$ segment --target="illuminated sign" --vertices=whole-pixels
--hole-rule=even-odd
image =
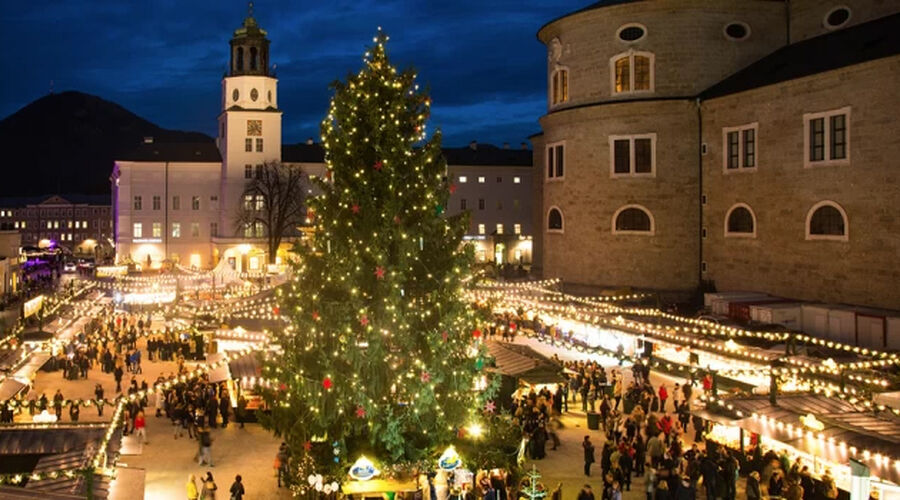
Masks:
[[[132,240],[132,243],[159,243],[163,242],[161,238],[138,238]]]
[[[113,277],[126,276],[128,272],[128,266],[100,266],[96,268],[96,277]]]
[[[364,481],[368,480],[379,474],[379,472],[371,461],[364,456],[362,456],[350,467],[349,474],[353,479]]]
[[[458,468],[462,463],[461,459],[453,446],[449,446],[443,453],[438,460],[438,464],[441,469],[448,471]]]
[[[44,299],[44,295],[40,295],[36,297],[25,302],[23,308],[23,317],[27,318],[37,313],[42,308]]]

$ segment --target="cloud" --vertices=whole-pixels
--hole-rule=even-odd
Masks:
[[[538,130],[536,119],[546,110],[545,51],[535,38],[536,30],[549,20],[588,4],[585,0],[536,1],[404,0],[306,2],[276,0],[256,2],[255,16],[272,41],[270,60],[277,64],[285,143],[318,136],[318,126],[330,96],[329,83],[359,69],[363,51],[380,25],[392,36],[388,49],[398,67],[415,66],[421,83],[429,88],[435,103],[430,128],[442,128],[447,144],[463,144],[476,137],[481,142],[516,142]],[[0,58],[0,116],[6,116],[49,91],[51,79],[55,90],[80,90],[112,100],[164,127],[215,133],[215,122],[220,103],[220,79],[227,66],[228,40],[247,12],[242,4],[223,2],[179,2],[171,0],[125,2],[108,0],[77,2],[60,1],[20,2],[4,6],[4,29],[0,37],[4,47],[16,47]]]

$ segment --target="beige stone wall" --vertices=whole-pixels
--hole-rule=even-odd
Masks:
[[[543,220],[544,205],[543,200],[544,185],[545,145],[543,133],[531,137],[534,163],[532,177],[532,203],[531,208],[533,244],[532,248],[533,256],[531,272],[534,277],[539,278],[544,277],[543,262],[543,245],[545,228]]]
[[[782,3],[765,0],[657,0],[609,6],[569,16],[545,26],[537,35],[547,45],[557,36],[561,43],[561,54],[558,64],[568,68],[570,101],[558,107],[567,107],[607,100],[646,97],[694,96],[711,85],[782,46],[786,41],[785,9]],[[654,56],[655,91],[651,93],[612,95],[610,61],[612,57],[629,49],[652,52]],[[638,23],[646,27],[646,37],[634,43],[625,43],[616,37],[618,29],[627,23]],[[751,34],[746,40],[737,42],[726,39],[723,33],[724,25],[736,21],[745,22],[750,26]],[[547,82],[558,63],[548,59]]]
[[[709,267],[704,277],[714,281],[719,290],[757,290],[792,298],[900,309],[900,162],[900,136],[897,125],[900,95],[887,89],[900,89],[900,57],[892,57],[703,102],[703,139],[709,151],[703,158],[703,189],[708,201],[703,210],[707,236],[703,245],[703,258]],[[850,165],[804,168],[803,114],[830,110],[850,105]],[[723,142],[722,128],[758,121],[758,167],[755,173],[723,174],[722,152]],[[849,217],[849,241],[806,241],[806,221],[808,210],[821,200],[831,200],[841,205]],[[738,202],[751,205],[757,219],[757,238],[724,238],[726,210]]]
[[[569,110],[545,116],[540,120],[545,135],[535,142],[536,176],[539,171],[543,184],[540,224],[542,240],[535,244],[541,254],[544,277],[561,277],[565,282],[615,287],[627,286],[668,290],[693,289],[698,283],[699,222],[697,105],[692,99],[609,104]],[[656,177],[611,178],[609,135],[656,133]],[[631,204],[640,204],[651,212],[655,221],[655,234],[651,236],[612,234],[612,217],[619,208]],[[546,150],[540,143],[549,145],[564,140],[566,152],[564,179],[547,181],[544,166]],[[550,206],[558,206],[563,212],[564,230],[563,234],[547,232],[547,214]]]
[[[844,28],[869,21],[900,12],[900,2],[892,0],[790,0],[790,20],[791,44],[829,32],[824,23],[825,18],[832,9],[841,6],[849,7],[851,16]]]

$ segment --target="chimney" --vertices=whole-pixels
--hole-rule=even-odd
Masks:
[[[312,137],[309,137],[306,141],[306,145],[313,145],[314,143],[314,141]]]
[[[503,145],[503,149],[506,150],[510,149],[510,146],[508,142],[504,142]]]
[[[154,138],[151,136],[147,136],[143,137],[143,143],[146,144],[150,144],[154,143]]]
[[[528,150],[528,146],[526,142],[522,142],[521,145],[521,149],[524,150]]]
[[[470,142],[469,147],[474,151],[478,150],[477,149],[478,144],[477,141],[474,140]]]

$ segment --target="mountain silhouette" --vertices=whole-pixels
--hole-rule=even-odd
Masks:
[[[0,151],[4,152],[0,161],[0,196],[32,196],[59,193],[109,194],[110,190],[109,176],[115,159],[140,145],[144,137],[152,136],[155,142],[212,142],[213,138],[201,133],[170,130],[164,129],[140,117],[119,105],[96,96],[74,91],[43,96],[0,121]]]

